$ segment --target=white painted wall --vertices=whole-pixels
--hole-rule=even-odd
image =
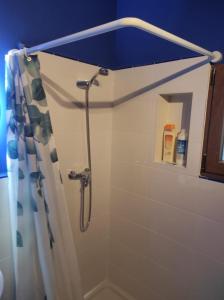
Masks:
[[[13,296],[13,282],[12,261],[11,240],[10,219],[9,208],[8,193],[7,178],[2,178],[0,181],[0,269],[2,272],[5,280],[5,284],[3,296],[3,300],[11,300]]]
[[[111,280],[116,284],[127,291],[138,300],[186,300],[219,300],[224,299],[224,234],[224,185],[220,183],[199,179],[202,146],[210,66],[205,65],[197,69],[119,106],[113,110],[112,161],[111,217],[110,246],[110,264],[109,271]],[[193,92],[187,169],[154,162],[155,152],[156,115],[158,94],[175,93],[187,93]],[[198,58],[166,63],[162,64],[117,71],[115,75],[115,99],[196,63],[204,59]]]
[[[67,176],[68,170],[73,168],[77,170],[83,170],[87,165],[86,129],[85,128],[85,111],[82,109],[77,109],[71,102],[72,98],[79,100],[84,101],[85,91],[77,88],[76,83],[77,80],[89,79],[99,69],[97,67],[51,55],[40,53],[41,71],[43,75],[43,81],[48,101],[59,158],[62,175],[64,183],[72,227],[78,254],[84,293],[88,292],[105,278],[107,273],[108,259],[108,236],[109,216],[110,180],[111,146],[112,122],[112,113],[111,109],[91,109],[90,117],[91,129],[91,136],[93,179],[93,212],[92,223],[87,233],[80,233],[79,226],[80,194],[80,186],[78,181],[70,181]],[[91,101],[111,101],[113,97],[113,72],[110,72],[108,77],[99,76],[100,87],[92,87],[90,94]]]

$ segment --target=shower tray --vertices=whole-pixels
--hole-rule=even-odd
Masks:
[[[84,299],[87,300],[136,300],[120,288],[112,283],[106,280],[105,280],[98,285],[84,296]]]
[[[106,300],[104,299],[111,300],[125,300],[128,299],[123,297],[123,296],[118,295],[115,291],[110,288],[104,288],[92,297],[91,300]]]

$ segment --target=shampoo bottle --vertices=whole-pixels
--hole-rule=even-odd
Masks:
[[[175,144],[176,140],[176,134],[175,125],[173,124],[167,124],[164,126],[163,143],[163,161],[169,163],[174,163]]]
[[[176,164],[181,166],[185,166],[186,165],[186,161],[187,145],[187,134],[185,129],[181,129],[177,136],[176,149]]]

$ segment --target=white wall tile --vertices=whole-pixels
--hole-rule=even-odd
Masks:
[[[9,212],[9,207],[8,190],[8,179],[6,178],[1,178],[0,181],[0,189],[1,193],[0,202],[0,220],[6,219],[7,220],[8,220],[10,215]]]
[[[149,299],[139,293],[139,287],[143,284],[152,290],[156,290],[164,299],[186,299],[190,300],[211,299],[223,299],[223,290],[221,284],[223,275],[222,264],[224,257],[222,231],[223,233],[223,198],[224,186],[220,184],[199,179],[203,135],[210,66],[205,65],[156,88],[121,105],[113,110],[112,158],[111,218],[111,261],[110,272],[112,280],[123,288],[130,289],[129,284],[133,285],[129,292],[138,299]],[[193,93],[187,168],[179,168],[154,162],[156,111],[157,94],[189,92]],[[200,58],[118,71],[115,74],[115,99],[137,90],[178,71],[204,60]]]
[[[141,225],[146,227],[153,223],[154,217],[153,211],[150,210],[148,205],[149,203],[148,198],[144,197],[140,195],[134,194],[122,189],[112,187],[111,194],[111,199],[110,210],[111,214],[115,216],[117,215],[124,218],[128,219],[133,222]]]
[[[218,222],[220,222],[224,223],[224,203],[222,195],[224,194],[224,185],[221,183],[216,182],[197,178],[193,178],[190,186],[189,189],[191,193],[195,195],[192,209],[196,213],[209,218]]]
[[[12,259],[13,258],[10,257],[0,260],[0,269],[2,272],[4,277],[5,283],[3,295],[3,298],[0,299],[6,300],[10,300],[14,299],[13,294],[14,293],[13,286],[14,277],[13,279],[12,261]]]
[[[155,231],[186,246],[193,247],[195,240],[194,233],[195,219],[195,215],[191,213],[160,202],[141,197],[120,191],[114,192],[120,197],[124,197],[119,203],[119,198],[114,198],[111,200],[117,203],[112,204],[112,212],[115,216],[117,214],[125,217],[130,219],[138,224],[142,225],[147,228]]]
[[[46,90],[59,159],[60,166],[63,178],[73,232],[76,244],[81,272],[82,281],[84,288],[83,292],[87,292],[105,278],[108,264],[108,231],[109,221],[108,214],[110,190],[109,191],[110,177],[111,151],[112,117],[112,113],[111,109],[90,109],[91,144],[92,164],[93,198],[93,207],[91,225],[87,233],[80,233],[79,224],[80,212],[80,183],[77,181],[69,181],[67,174],[69,169],[76,169],[76,171],[81,171],[87,167],[87,154],[86,135],[85,110],[77,108],[72,102],[72,100],[85,101],[85,91],[76,87],[76,81],[88,79],[98,70],[98,67],[43,53],[39,53],[42,68],[43,80]],[[113,96],[113,73],[111,70],[107,77],[99,76],[100,86],[91,88],[89,101],[111,101]]]
[[[148,164],[152,155],[153,150],[150,141],[150,133],[138,133],[130,131],[113,131],[113,137],[112,152],[114,161],[118,161],[120,162],[142,164],[140,165]]]
[[[109,272],[111,280],[130,293],[138,300],[172,300],[176,299],[187,300],[218,300],[223,298],[223,289],[221,285],[223,275],[222,264],[224,257],[222,232],[224,220],[223,185],[198,179],[200,165],[210,65],[205,65],[119,106],[112,109],[91,110],[91,137],[93,164],[94,200],[92,226],[87,234],[83,235],[79,233],[79,185],[67,180],[67,169],[74,167],[83,168],[86,164],[86,145],[84,112],[72,106],[68,98],[56,89],[57,96],[48,94],[49,102],[55,135],[74,235],[76,239],[83,280],[84,292],[88,291],[106,277],[108,265],[110,263]],[[156,112],[157,95],[164,93],[180,93],[193,92],[192,112],[190,130],[187,168],[180,168],[154,163]],[[204,57],[113,72],[107,77],[99,78],[101,84],[99,88],[94,87],[91,92],[91,99],[95,101],[109,101],[123,96],[149,85],[178,71],[202,61]],[[95,67],[45,54],[41,54],[42,72],[71,95],[73,99],[84,101],[84,92],[75,87],[75,80],[80,79],[88,79],[97,71]],[[112,219],[109,225],[109,211]],[[107,258],[110,249],[110,261]],[[110,228],[110,245],[108,242]],[[111,192],[111,202],[109,207],[110,194]]]
[[[131,131],[143,133],[149,133],[153,131],[152,124],[152,120],[150,117],[154,113],[152,104],[153,96],[147,93],[145,95],[137,97],[134,99],[114,108],[113,111],[114,112],[113,117],[113,130],[122,131]],[[132,87],[129,85],[128,83],[128,87]]]
[[[145,285],[134,278],[133,278],[128,274],[116,266],[112,265],[110,265],[110,272],[109,277],[117,286],[121,287],[130,294],[136,299],[141,300],[163,300],[167,299],[158,294],[151,290],[153,289],[147,285]]]
[[[3,296],[3,300],[11,300],[13,296],[13,286],[14,278],[13,280],[12,257],[12,246],[11,235],[10,216],[9,209],[8,186],[8,180],[9,179],[5,178],[0,180],[0,229],[1,227],[0,234],[0,269],[3,273],[5,281],[5,287]]]
[[[138,194],[142,196],[148,196],[150,193],[150,186],[151,186],[150,182],[149,171],[148,167],[142,165],[125,163],[118,163],[114,161],[114,163],[112,163],[112,186],[114,186],[123,189],[132,193],[134,193]]]
[[[190,295],[190,300],[208,300],[212,299],[216,300],[220,300],[224,298],[224,288],[223,284],[224,276],[224,264],[221,264],[201,254],[195,253],[193,261],[193,270],[191,279],[190,290],[189,289]]]
[[[224,238],[223,234],[224,224],[222,223],[218,223],[216,222],[203,217],[198,216],[195,223],[195,247],[201,250],[201,252],[205,253],[206,254],[212,258],[216,259],[224,263]]]
[[[12,252],[11,254],[11,234],[10,224],[9,220],[0,220],[0,229],[1,227],[0,234],[0,259],[11,256]]]
[[[138,225],[127,220],[116,216],[112,216],[111,224],[111,239],[119,244],[120,242],[137,254],[143,256],[168,269],[181,273],[185,273],[185,276],[190,276],[192,271],[192,263],[193,251],[186,247],[154,231]]]
[[[166,299],[188,299],[188,291],[186,283],[184,278],[177,275],[180,273],[176,273],[161,266],[146,258],[132,252],[129,248],[117,243],[113,244],[112,242],[110,249],[111,253],[111,264],[119,267],[128,274],[132,277],[139,280],[144,286],[148,286],[154,293],[160,295]]]
[[[8,182],[7,178],[3,178],[5,179],[0,179],[0,195],[1,193],[0,202],[0,229],[1,227],[0,234],[0,259],[11,256],[11,236],[10,219],[9,208],[8,187],[7,182]]]

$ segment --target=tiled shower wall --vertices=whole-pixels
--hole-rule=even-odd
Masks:
[[[111,280],[139,300],[224,300],[224,185],[199,178],[203,134],[209,79],[210,65],[205,65],[181,76],[114,108],[113,113],[111,201],[110,213],[111,217],[110,246],[110,261],[109,272]],[[188,163],[186,169],[154,162],[156,111],[158,94],[186,93],[193,93],[188,155]],[[115,77],[115,99],[151,84],[176,72],[198,63],[204,59],[199,58],[161,64],[157,65],[117,71]]]
[[[0,181],[0,270],[2,271],[5,281],[5,286],[3,296],[3,300],[11,300],[13,296],[13,287],[12,264],[11,238],[10,219],[9,210],[8,193],[7,178],[2,178]]]
[[[108,276],[116,284],[128,292],[138,300],[224,300],[224,239],[223,235],[224,223],[224,185],[199,178],[203,134],[210,66],[205,65],[170,81],[162,84],[158,87],[112,109],[91,109],[91,137],[92,141],[94,200],[92,225],[87,233],[79,234],[79,183],[67,180],[67,171],[72,168],[80,170],[86,167],[85,112],[77,108],[71,101],[76,100],[84,101],[84,91],[76,88],[75,83],[77,79],[89,79],[97,69],[96,67],[47,54],[40,54],[41,70],[48,99],[61,168],[74,236],[76,243],[83,285],[85,294]],[[154,162],[156,112],[158,94],[193,93],[187,168],[177,168]],[[162,79],[199,62],[204,59],[186,60],[113,72],[107,77],[99,77],[100,86],[91,89],[91,101],[109,101],[128,94]],[[1,179],[0,225],[4,230],[0,230],[0,266],[6,277],[6,290],[3,300],[12,299],[11,256],[7,185],[7,179]]]
[[[80,233],[79,226],[80,192],[80,186],[79,181],[70,181],[68,178],[68,170],[73,169],[80,171],[87,167],[86,127],[85,126],[85,110],[79,108],[72,102],[77,100],[84,102],[85,91],[76,88],[76,80],[87,80],[91,78],[99,68],[97,67],[71,60],[43,53],[40,53],[41,71],[44,85],[47,96],[54,133],[65,190],[75,242],[77,249],[83,287],[83,294],[89,291],[106,278],[107,274],[108,260],[108,241],[110,182],[111,144],[112,124],[112,113],[111,109],[92,109],[90,118],[91,128],[92,163],[93,173],[93,210],[92,223],[87,233]],[[113,72],[109,72],[109,76],[99,76],[98,80],[100,85],[97,87],[93,86],[90,92],[90,100],[95,102],[110,101],[113,97]]]

